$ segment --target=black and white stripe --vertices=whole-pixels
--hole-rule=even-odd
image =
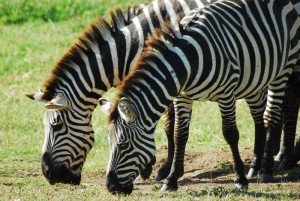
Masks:
[[[65,54],[56,64],[44,84],[44,90],[38,93],[30,94],[26,95],[32,99],[46,103],[47,112],[44,119],[45,129],[45,138],[42,155],[42,166],[44,174],[51,184],[59,182],[79,184],[80,180],[81,170],[87,155],[93,145],[94,139],[94,133],[91,122],[92,114],[98,102],[96,101],[107,91],[111,88],[118,85],[128,73],[143,49],[145,38],[153,32],[156,28],[160,28],[165,20],[170,20],[175,23],[177,18],[181,18],[188,13],[191,9],[204,7],[204,5],[208,3],[204,0],[157,0],[146,5],[142,4],[136,7],[131,7],[124,14],[118,9],[111,12],[112,24],[110,24],[101,17],[91,24]]]
[[[121,84],[118,104],[111,112],[110,120],[113,127],[109,135],[115,139],[111,149],[111,157],[108,169],[107,187],[110,192],[132,192],[132,182],[141,170],[147,166],[155,152],[154,131],[157,121],[172,101],[177,102],[175,109],[176,121],[174,134],[183,139],[176,142],[185,144],[187,137],[182,136],[177,130],[188,126],[190,115],[183,117],[178,115],[191,113],[192,100],[209,100],[218,102],[222,116],[223,134],[232,151],[234,162],[234,169],[236,173],[235,184],[239,187],[247,186],[248,182],[244,174],[244,165],[239,155],[238,144],[239,135],[235,118],[235,100],[245,98],[248,104],[255,123],[256,139],[263,141],[272,138],[272,135],[280,121],[280,108],[284,94],[286,83],[299,56],[300,19],[293,5],[287,0],[275,0],[265,1],[261,0],[235,1],[225,0],[210,5],[194,12],[184,20],[179,31],[170,28],[165,32],[159,32],[147,42],[147,46],[132,73]],[[265,151],[260,147],[256,147],[263,158],[262,171],[265,180],[272,176],[272,150],[270,150],[272,140],[267,140]],[[177,180],[181,173],[172,169],[165,183],[167,190],[177,189]],[[268,89],[267,104],[265,101],[266,89]],[[129,151],[121,149],[124,145]],[[264,117],[266,123],[266,130],[264,124]],[[265,106],[267,111],[264,116]]]

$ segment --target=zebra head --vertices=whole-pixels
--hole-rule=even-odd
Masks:
[[[44,92],[41,92],[33,94],[24,94],[28,97],[34,100],[45,103],[46,112],[44,117],[45,135],[44,146],[43,144],[41,163],[43,173],[50,184],[61,183],[66,183],[78,185],[81,180],[81,171],[87,155],[93,145],[94,139],[94,132],[91,123],[91,113],[83,113],[72,107],[72,103],[67,99],[65,94],[61,93],[56,93],[55,97],[51,100],[47,100],[46,96]]]
[[[121,98],[117,105],[111,106],[111,104],[104,99],[100,99],[99,103],[104,111],[110,110],[110,123],[108,140],[110,148],[110,157],[107,169],[107,179],[106,184],[109,191],[114,194],[118,193],[131,194],[133,187],[133,182],[139,175],[143,178],[147,178],[151,174],[152,166],[155,162],[155,153],[154,129],[148,130],[142,129],[141,123],[138,119],[134,104],[132,104],[127,98]]]

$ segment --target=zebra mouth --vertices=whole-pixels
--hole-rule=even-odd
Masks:
[[[43,167],[43,173],[46,178],[51,185],[53,185],[57,183],[62,183],[75,185],[79,185],[81,181],[81,174],[75,174],[71,172],[68,168],[62,165],[60,166],[53,167],[48,170],[45,170]]]

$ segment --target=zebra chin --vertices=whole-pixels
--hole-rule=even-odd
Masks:
[[[51,164],[53,163],[49,162],[48,155],[45,155],[44,153],[42,160],[42,170],[43,174],[47,180],[51,185],[53,185],[57,183],[62,183],[66,184],[79,185],[81,181],[81,172],[77,173],[76,171],[76,173],[71,169],[62,164]],[[76,169],[81,169],[81,168],[77,166]]]

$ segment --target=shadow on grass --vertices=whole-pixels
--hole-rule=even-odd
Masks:
[[[277,200],[280,199],[284,199],[295,200],[300,199],[300,193],[296,191],[289,191],[291,190],[283,191],[272,191],[256,190],[252,190],[242,189],[242,190],[234,188],[227,188],[220,186],[216,186],[216,187],[204,189],[198,191],[194,190],[188,192],[191,196],[195,197],[212,196],[210,197],[224,198],[237,197],[241,196],[244,197],[248,197],[269,199],[273,199]]]
[[[232,175],[233,173],[232,165],[222,164],[222,168],[204,172],[193,176],[189,178],[184,178],[178,182],[180,186],[194,185],[199,184],[211,184],[216,186],[205,187],[207,188],[198,191],[196,190],[190,190],[189,194],[194,197],[208,196],[219,197],[219,198],[233,196],[247,196],[255,198],[284,199],[289,197],[289,200],[300,199],[300,192],[297,186],[299,186],[300,176],[300,164],[292,170],[285,172],[280,172],[274,171],[274,182],[269,184],[265,188],[261,189],[253,189],[255,190],[243,189],[241,190],[233,187],[233,178],[227,175]],[[258,183],[258,176],[249,179],[249,185],[253,184]],[[295,184],[293,190],[289,189],[285,189],[283,182],[291,185]],[[223,184],[232,184],[232,188],[228,188],[223,186],[217,186]],[[196,169],[194,170],[188,171],[185,173],[191,173],[201,171],[201,169]],[[247,165],[245,170],[249,170],[249,165]]]

